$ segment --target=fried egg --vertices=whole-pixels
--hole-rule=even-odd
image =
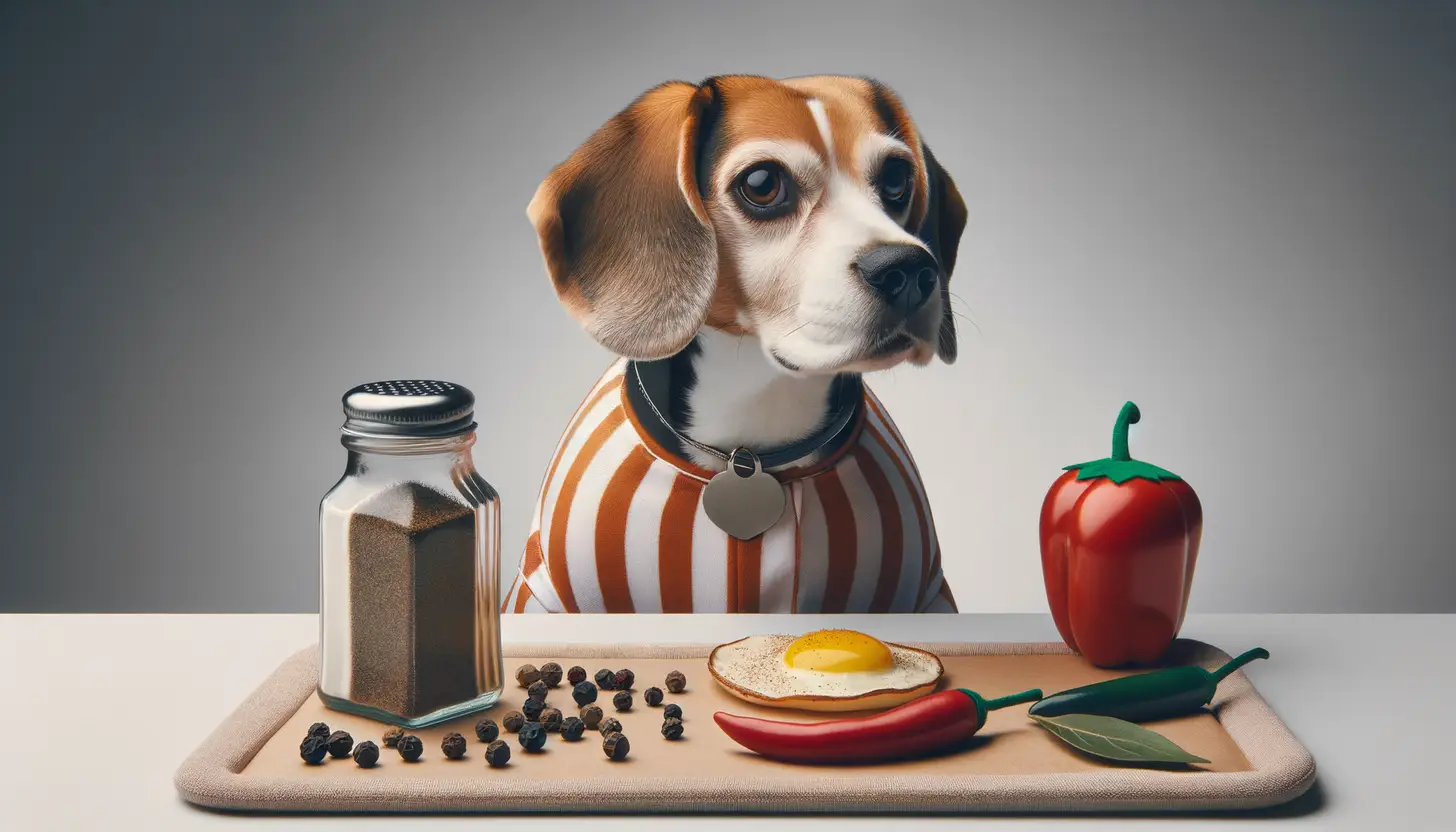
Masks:
[[[944,671],[940,659],[927,651],[885,642],[853,630],[833,629],[812,632],[798,637],[787,635],[752,636],[714,648],[709,658],[709,670],[715,680],[734,696],[759,705],[822,711],[868,710],[892,707],[933,691]]]

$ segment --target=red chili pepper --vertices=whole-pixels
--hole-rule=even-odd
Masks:
[[[1185,614],[1201,537],[1202,509],[1194,490],[1175,474],[1129,456],[1128,427],[1140,419],[1139,409],[1130,401],[1124,405],[1114,428],[1112,457],[1067,467],[1048,492],[1041,511],[1040,538],[1046,592],[1056,626],[1067,644],[1094,665],[1105,667],[1153,662],[1163,655],[1180,629]]]
[[[1041,691],[1035,689],[989,701],[968,689],[952,689],[926,696],[872,716],[803,723],[770,720],[718,712],[713,716],[718,725],[732,740],[765,757],[785,761],[805,763],[863,762],[884,761],[924,755],[964,742],[983,728],[988,711],[1041,699]]]

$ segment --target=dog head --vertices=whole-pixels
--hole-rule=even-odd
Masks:
[[[953,362],[957,343],[947,286],[966,219],[966,208],[952,180],[933,157],[896,94],[874,81],[825,75],[780,81],[752,76],[722,76],[697,84],[670,82],[648,91],[606,123],[544,180],[528,207],[557,296],[589,333],[608,349],[628,358],[653,359],[678,353],[703,326],[758,336],[768,359],[793,375],[881,370],[907,360],[922,365],[936,355]]]

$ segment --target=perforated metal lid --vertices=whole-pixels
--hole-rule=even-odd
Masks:
[[[346,417],[343,431],[354,435],[428,438],[460,435],[474,430],[473,412],[475,399],[471,391],[461,385],[436,380],[390,380],[366,383],[350,389],[343,395],[343,407]]]

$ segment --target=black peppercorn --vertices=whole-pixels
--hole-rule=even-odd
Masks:
[[[580,709],[579,715],[586,727],[595,731],[599,726],[604,714],[602,708],[596,705],[588,705]]]
[[[680,671],[674,670],[667,674],[664,685],[669,692],[674,693],[682,693],[686,687],[686,678]]]
[[[559,663],[549,662],[542,665],[540,669],[541,678],[551,689],[559,686],[563,677],[563,671]]]
[[[497,739],[499,732],[497,724],[493,720],[486,718],[477,722],[475,726],[475,733],[479,741],[483,743],[488,743]]]
[[[615,676],[614,672],[608,669],[601,669],[595,674],[594,679],[597,686],[603,690],[610,690],[614,689],[615,681]]]
[[[307,764],[314,765],[322,763],[328,752],[327,738],[311,734],[305,737],[300,746],[300,756]]]
[[[583,720],[577,717],[566,717],[561,723],[559,729],[563,739],[570,742],[579,741],[582,737],[585,727]]]
[[[463,758],[466,752],[466,740],[462,735],[456,732],[452,732],[445,735],[442,741],[441,747],[444,754],[448,759],[455,760]]]
[[[631,709],[633,704],[633,698],[631,694],[628,690],[620,690],[613,696],[613,704],[617,711],[627,711]]]
[[[510,711],[502,718],[502,725],[505,730],[513,733],[518,732],[526,720],[523,714],[519,711]]]
[[[419,738],[413,735],[405,735],[399,739],[396,748],[402,758],[408,762],[414,762],[419,760],[423,753],[423,743]]]
[[[535,700],[544,703],[548,692],[548,686],[544,680],[537,680],[528,687],[528,699]]]
[[[561,711],[555,708],[548,708],[540,715],[540,722],[545,730],[549,732],[558,732],[563,721],[563,716]]]
[[[360,768],[373,768],[378,761],[380,753],[378,745],[371,741],[363,741],[354,747],[352,754],[354,760]]]
[[[613,732],[605,737],[603,743],[603,751],[611,761],[621,761],[627,758],[630,748],[629,743],[625,735],[618,732]]]
[[[654,687],[649,687],[644,693],[644,700],[647,705],[651,707],[656,707],[662,703],[664,696],[663,692],[660,688]]]
[[[354,744],[352,737],[347,731],[336,731],[329,735],[327,739],[329,754],[338,760],[349,756]]]
[[[503,741],[496,740],[489,743],[485,752],[485,758],[489,766],[498,768],[503,767],[508,764],[511,754],[509,746]]]
[[[671,718],[682,719],[683,713],[681,707],[675,703],[664,706],[664,718]]]
[[[573,666],[567,672],[566,680],[573,686],[585,680],[587,676],[586,670],[580,666]]]
[[[518,742],[523,749],[529,752],[538,752],[544,747],[546,740],[546,733],[541,723],[529,722],[524,724],[518,734]]]
[[[383,735],[382,740],[384,747],[392,749],[396,748],[398,742],[405,734],[402,728],[396,727],[388,730]]]
[[[683,724],[681,719],[675,718],[666,718],[663,723],[661,729],[662,735],[669,740],[676,740],[681,738],[683,734]]]
[[[604,736],[614,732],[620,732],[622,729],[622,723],[614,717],[607,717],[601,721],[598,727],[599,732]]]
[[[572,694],[574,700],[578,706],[583,706],[596,701],[598,697],[598,689],[596,685],[590,682],[583,681],[574,686]]]
[[[516,677],[518,684],[522,687],[527,687],[531,684],[540,679],[540,672],[534,665],[528,664],[519,666],[516,672]]]
[[[614,688],[620,690],[628,690],[632,689],[635,681],[635,674],[629,669],[618,670],[614,675]]]
[[[329,727],[326,723],[320,722],[316,722],[309,727],[306,736],[316,736],[327,739],[331,732]]]
[[[522,706],[522,712],[527,722],[538,722],[542,713],[545,709],[545,705],[544,701],[532,699],[528,699]]]

